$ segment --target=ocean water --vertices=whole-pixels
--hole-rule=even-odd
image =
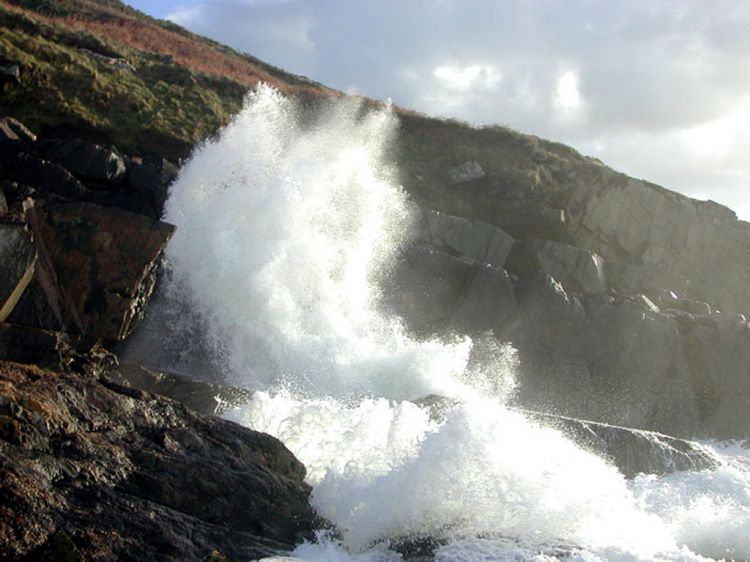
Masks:
[[[412,209],[389,162],[399,122],[389,109],[366,110],[353,100],[335,101],[312,117],[269,86],[261,86],[249,95],[240,114],[216,138],[199,148],[183,169],[167,203],[166,219],[179,227],[166,252],[172,272],[170,291],[187,301],[229,382],[256,390],[253,401],[227,415],[237,422],[278,437],[307,465],[314,509],[337,526],[336,535],[321,532],[316,541],[300,545],[289,557],[305,560],[402,560],[398,545],[410,540],[432,541],[436,560],[548,561],[750,559],[750,452],[735,444],[710,444],[719,466],[714,470],[679,472],[664,476],[641,475],[629,481],[609,462],[577,446],[556,430],[534,423],[512,409],[517,359],[513,348],[498,343],[493,361],[471,362],[472,340],[416,341],[409,337],[398,318],[381,312],[379,282],[393,265],[412,225]],[[413,402],[430,394],[452,398],[456,404],[438,419]]]

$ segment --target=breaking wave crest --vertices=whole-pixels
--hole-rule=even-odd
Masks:
[[[308,110],[263,85],[249,95],[240,114],[215,139],[198,149],[172,188],[165,218],[179,226],[166,254],[172,267],[172,292],[187,296],[231,382],[256,390],[252,402],[230,414],[231,419],[279,437],[307,466],[314,508],[337,526],[339,536],[320,535],[318,542],[300,546],[294,555],[307,560],[398,560],[395,543],[426,538],[435,542],[435,556],[442,560],[701,560],[701,556],[750,558],[750,483],[746,463],[728,460],[716,470],[659,476],[643,475],[629,482],[611,464],[577,446],[556,430],[540,426],[506,406],[514,386],[515,355],[511,347],[501,346],[494,362],[470,369],[471,339],[416,341],[408,336],[398,319],[380,311],[379,279],[393,264],[412,224],[410,206],[388,162],[396,140],[398,121],[389,108],[369,109],[350,99]],[[413,401],[430,394],[449,398],[440,415]]]

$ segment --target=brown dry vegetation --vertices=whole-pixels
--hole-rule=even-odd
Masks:
[[[297,76],[213,41],[196,35],[169,22],[153,19],[115,0],[0,0],[0,65],[17,65],[21,71],[21,81],[0,86],[0,105],[4,114],[16,117],[38,132],[72,129],[115,144],[126,150],[160,154],[173,158],[184,157],[196,143],[212,135],[239,110],[245,93],[259,82],[268,83],[286,94],[306,100],[327,99],[341,94],[303,77]],[[129,70],[90,56],[89,50],[108,57],[125,59],[134,66]]]
[[[219,77],[228,78],[248,87],[253,87],[259,82],[265,82],[288,94],[318,95],[322,94],[331,95],[334,91],[312,82],[281,71],[274,73],[251,61],[249,56],[243,56],[213,42],[193,35],[180,28],[170,29],[171,24],[164,22],[157,23],[149,17],[138,17],[131,14],[131,10],[119,9],[115,6],[93,0],[76,0],[67,3],[74,9],[78,3],[80,10],[76,13],[57,16],[23,7],[23,3],[11,0],[0,0],[0,5],[6,8],[40,20],[49,25],[61,26],[73,32],[87,32],[127,48],[171,58],[174,63],[192,70]]]
[[[291,84],[285,81],[243,58],[226,54],[208,44],[203,44],[183,35],[147,22],[138,21],[132,18],[113,16],[106,19],[95,20],[72,17],[64,18],[63,24],[74,30],[85,31],[108,38],[110,41],[124,45],[130,48],[145,51],[172,58],[174,63],[206,74],[228,78],[251,88],[259,82],[265,82],[286,93],[297,94],[303,93],[315,95],[330,91],[319,86],[308,84]]]

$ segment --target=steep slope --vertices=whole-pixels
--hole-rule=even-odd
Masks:
[[[404,261],[414,269],[398,282],[403,295],[410,293],[403,284],[412,283],[413,300],[395,303],[423,335],[441,331],[477,332],[480,325],[518,346],[522,357],[524,400],[527,406],[684,435],[743,436],[749,428],[736,419],[735,411],[750,404],[747,313],[750,309],[750,225],[719,204],[694,200],[648,182],[627,177],[566,146],[500,127],[473,128],[460,122],[436,120],[397,107],[401,129],[391,158],[398,164],[401,183],[419,207],[446,216],[414,236],[424,244]],[[114,0],[0,0],[0,66],[6,69],[2,108],[41,134],[43,142],[64,134],[115,144],[132,156],[152,155],[178,162],[197,142],[214,134],[240,107],[246,90],[263,80],[314,110],[341,93],[274,67],[168,23],[150,18]],[[164,192],[151,203],[134,204],[127,187],[106,196],[90,190],[89,199],[138,211],[146,207],[158,218]],[[478,245],[487,232],[499,249],[492,257]],[[455,260],[474,267],[468,274]]]
[[[749,226],[719,204],[694,200],[621,174],[565,146],[500,127],[474,128],[396,108],[399,123],[388,114],[330,101],[343,95],[109,0],[0,0],[0,188],[0,557],[11,559],[246,559],[287,553],[329,519],[343,538],[364,549],[385,538],[408,559],[427,559],[444,539],[536,537],[530,552],[559,557],[602,542],[602,530],[626,527],[633,545],[657,521],[703,506],[678,542],[709,556],[746,558],[747,479],[730,458],[696,443],[640,429],[680,436],[746,439],[750,432],[750,359]],[[272,100],[250,119],[241,117],[178,172],[194,145],[215,134],[241,106],[247,89],[263,81],[299,102],[262,87],[253,96]],[[166,247],[170,261],[161,283],[207,274],[188,297],[163,290],[147,309]],[[631,510],[633,485],[665,498],[655,517],[618,518]],[[239,389],[223,386],[235,366],[257,366],[261,378],[298,373],[279,394],[278,382],[239,377]],[[246,405],[233,418],[285,441],[212,417],[230,405]],[[329,105],[347,114],[320,135],[315,127]],[[354,175],[348,167],[352,147],[369,150],[378,149]],[[193,375],[195,379],[118,362],[103,346],[116,350],[122,359]],[[253,274],[280,255],[287,261],[259,281]],[[392,259],[371,284],[378,249]],[[572,519],[596,522],[580,537],[570,533]],[[396,163],[403,189],[378,174]],[[408,211],[415,215],[410,239],[401,239]],[[524,526],[506,525],[520,505]],[[160,221],[170,191],[168,216],[178,228]],[[210,146],[208,162],[189,179]],[[277,300],[283,308],[251,307]],[[688,479],[687,495],[672,486]],[[297,385],[315,393],[296,397]]]
[[[260,81],[267,82],[290,94],[314,96],[333,92],[309,80],[295,76],[196,35],[167,22],[154,20],[116,1],[68,0],[64,2],[51,1],[3,0],[0,6],[0,67],[18,67],[18,79],[6,84],[3,94],[3,110],[37,131],[75,129],[109,141],[124,149],[177,158],[186,156],[193,144],[217,131],[239,108],[246,90]]]

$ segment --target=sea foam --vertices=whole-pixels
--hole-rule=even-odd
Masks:
[[[577,446],[557,431],[532,422],[508,407],[514,387],[515,355],[510,346],[500,345],[496,361],[470,368],[471,339],[416,341],[405,332],[399,319],[381,311],[379,282],[395,262],[412,224],[410,205],[388,160],[397,142],[398,122],[390,108],[367,109],[355,100],[345,99],[307,110],[265,85],[250,93],[240,114],[215,138],[198,148],[170,192],[165,218],[179,227],[167,250],[172,279],[164,291],[187,299],[230,382],[256,390],[252,402],[228,414],[234,420],[278,437],[307,465],[314,509],[335,524],[339,534],[301,545],[293,555],[308,560],[397,560],[396,543],[416,537],[433,539],[438,560],[702,560],[701,556],[750,558],[748,468],[732,456],[716,470],[659,476],[645,475],[628,482],[610,463]],[[429,394],[449,397],[453,405],[440,417],[412,402]]]

